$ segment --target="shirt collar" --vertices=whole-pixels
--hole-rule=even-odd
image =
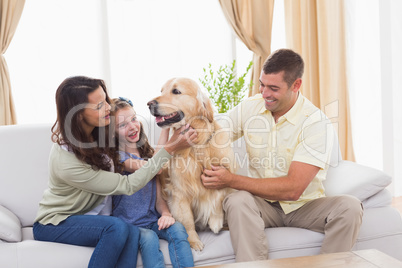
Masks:
[[[292,107],[283,117],[292,124],[295,125],[298,121],[301,114],[302,116],[303,98],[303,97],[300,91],[298,93],[297,99],[295,103]],[[303,115],[304,117],[304,114]]]
[[[270,113],[270,111],[268,111],[265,107],[265,102],[260,109],[258,113],[261,114],[266,113],[264,112],[269,112]]]
[[[298,120],[298,118],[301,114],[303,103],[303,97],[300,91],[298,93],[297,99],[295,103],[289,111],[284,115],[280,118],[284,118],[292,124],[295,125]],[[258,113],[261,114],[268,112],[272,117],[272,113],[264,107],[266,106],[264,104],[260,109]]]

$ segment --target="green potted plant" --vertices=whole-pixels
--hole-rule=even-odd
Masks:
[[[217,113],[225,113],[234,107],[242,101],[246,94],[252,86],[252,82],[246,84],[245,78],[251,68],[253,62],[251,61],[248,66],[246,70],[242,75],[238,76],[236,74],[236,62],[234,59],[231,65],[226,65],[220,66],[218,70],[214,71],[210,63],[207,68],[203,68],[204,73],[204,77],[199,79],[199,80],[208,92],[210,98],[217,109]]]

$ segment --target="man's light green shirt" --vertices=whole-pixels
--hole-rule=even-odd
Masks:
[[[281,206],[286,214],[297,209],[311,200],[325,196],[324,188],[322,182],[326,177],[333,145],[334,132],[331,121],[326,117],[324,113],[299,93],[296,103],[286,114],[280,117],[276,123],[270,111],[265,108],[265,103],[261,93],[245,100],[228,114],[232,124],[231,128],[234,141],[243,136],[247,145],[247,151],[249,159],[249,176],[255,178],[270,178],[286,176],[292,161],[302,162],[321,168],[318,173],[297,201],[280,201]]]

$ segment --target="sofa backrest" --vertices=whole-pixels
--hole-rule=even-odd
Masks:
[[[0,126],[0,204],[8,209],[17,215],[21,222],[22,226],[32,226],[43,192],[47,188],[48,176],[48,158],[52,144],[51,137],[51,124],[40,124],[30,125]],[[243,175],[247,175],[248,163],[244,139],[242,138],[233,143],[237,166],[237,173]],[[160,129],[151,119],[151,122],[143,122],[144,127],[152,145],[156,144],[160,133]],[[331,166],[336,167],[340,159],[339,147],[336,139],[331,160]]]
[[[51,138],[51,125],[44,124],[40,125],[24,125],[2,126],[0,128],[0,204],[16,214],[20,221],[23,227],[28,226],[32,226],[38,208],[38,204],[42,197],[43,191],[47,188],[48,174],[48,157],[52,143]]]

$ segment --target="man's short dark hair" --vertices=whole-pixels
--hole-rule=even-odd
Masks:
[[[278,73],[284,70],[284,81],[288,84],[289,88],[297,78],[301,78],[303,74],[304,70],[304,62],[301,56],[297,53],[290,49],[278,49],[271,54],[266,60],[263,66],[263,72],[266,74]]]

